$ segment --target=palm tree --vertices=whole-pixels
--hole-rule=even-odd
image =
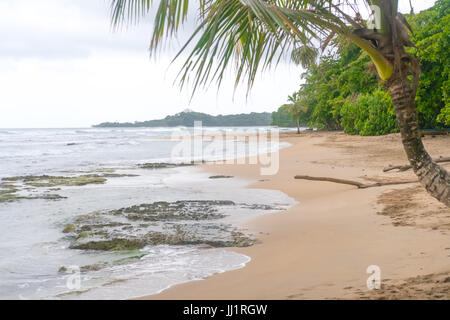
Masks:
[[[300,134],[300,122],[301,118],[305,116],[308,110],[307,106],[301,103],[298,92],[296,92],[292,95],[288,96],[288,101],[292,103],[289,106],[289,111],[293,119],[296,120],[297,130],[297,134]]]
[[[398,11],[398,0],[366,0],[362,1],[346,0],[199,0],[194,2],[187,0],[160,0],[156,14],[150,48],[153,53],[162,44],[162,40],[174,36],[193,8],[197,9],[199,26],[179,52],[190,51],[180,73],[181,86],[188,80],[193,82],[193,92],[201,85],[205,85],[215,80],[220,85],[227,69],[230,65],[236,67],[236,86],[245,77],[249,89],[253,84],[257,71],[277,63],[287,54],[295,50],[307,53],[310,62],[314,51],[306,48],[319,48],[323,50],[336,38],[344,38],[356,44],[370,56],[377,69],[380,78],[385,81],[391,95],[406,155],[421,183],[431,195],[450,207],[450,174],[443,168],[437,165],[426,151],[422,142],[418,124],[415,101],[420,69],[418,60],[407,52],[406,47],[413,47],[407,30],[412,31],[406,20]],[[149,0],[111,0],[113,25],[117,26],[125,21],[135,23],[149,12],[153,1]],[[374,12],[369,24],[361,18],[368,9]]]

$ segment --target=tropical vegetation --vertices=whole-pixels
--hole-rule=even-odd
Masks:
[[[337,47],[334,51],[322,56],[319,61],[312,61],[308,69],[302,76],[303,82],[299,90],[293,94],[307,110],[306,115],[303,119],[304,123],[310,126],[328,130],[341,129],[350,134],[371,135],[381,135],[399,131],[392,102],[383,82],[378,81],[374,66],[370,58],[365,52],[355,45],[338,39]],[[449,44],[450,24],[450,0],[440,0],[431,8],[418,14],[406,17],[414,32],[411,40],[418,47],[414,54],[420,58],[422,72],[420,77],[416,98],[419,125],[421,129],[441,129],[450,126],[450,106],[449,102],[450,88],[450,48]],[[283,105],[277,113],[286,109],[290,105]],[[292,95],[287,99],[292,102]]]
[[[416,100],[421,72],[420,65],[420,55],[411,39],[412,27],[398,9],[398,0],[366,0],[362,1],[344,0],[204,0],[197,1],[180,0],[161,0],[156,11],[150,48],[155,53],[165,38],[173,38],[190,12],[197,14],[198,26],[180,52],[189,51],[180,74],[181,85],[191,80],[194,92],[201,86],[215,81],[220,85],[230,67],[234,66],[236,73],[236,85],[246,78],[247,86],[251,87],[259,70],[275,64],[287,54],[304,66],[311,65],[319,51],[324,53],[330,45],[346,42],[358,46],[371,60],[380,79],[390,95],[405,152],[410,163],[419,180],[429,194],[450,207],[450,175],[447,170],[435,163],[427,152],[422,142]],[[113,25],[120,25],[123,21],[136,22],[150,11],[154,0],[111,0]],[[442,11],[449,0],[441,0]],[[363,18],[369,7],[369,17]],[[334,109],[340,108],[335,104]]]

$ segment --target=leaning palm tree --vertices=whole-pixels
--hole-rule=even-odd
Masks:
[[[445,169],[437,165],[426,151],[422,142],[417,119],[415,100],[420,70],[418,61],[405,48],[413,46],[409,38],[408,30],[412,31],[406,20],[398,11],[398,0],[197,0],[160,0],[156,13],[150,48],[153,53],[162,44],[163,40],[175,36],[188,15],[194,12],[197,16],[198,26],[180,52],[189,51],[179,76],[181,86],[189,80],[193,85],[193,92],[200,86],[216,81],[220,85],[228,67],[234,66],[236,70],[236,85],[244,79],[250,89],[258,71],[277,63],[287,54],[297,50],[305,63],[311,62],[317,49],[325,49],[335,38],[346,39],[356,44],[371,57],[380,77],[390,91],[405,151],[410,163],[420,182],[433,197],[450,206],[450,175]],[[113,24],[117,26],[124,22],[136,22],[150,11],[153,0],[111,0]],[[362,18],[367,11],[375,13],[375,19],[366,20]]]

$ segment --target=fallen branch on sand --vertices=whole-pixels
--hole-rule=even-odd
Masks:
[[[336,183],[356,186],[357,187],[361,189],[369,188],[374,187],[378,187],[390,185],[394,185],[414,183],[419,182],[416,180],[399,181],[387,182],[378,182],[369,184],[365,184],[357,181],[341,179],[334,178],[328,177],[315,177],[304,175],[298,175],[294,177],[297,179],[316,181],[323,181]]]
[[[398,165],[394,166],[390,165],[389,166],[384,168],[382,172],[386,172],[397,169],[401,172],[406,171],[412,168],[412,166],[410,165]],[[450,157],[442,157],[441,155],[441,157],[433,159],[434,163],[450,162]]]

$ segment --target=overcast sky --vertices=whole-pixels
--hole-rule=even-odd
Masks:
[[[148,47],[151,31],[151,20],[118,32],[112,32],[109,21],[109,0],[0,0],[0,128],[16,128],[85,127],[105,121],[139,121],[160,118],[179,112],[187,108],[211,114],[226,114],[273,111],[287,101],[287,96],[298,88],[302,71],[300,67],[286,63],[280,64],[276,69],[260,74],[247,100],[244,85],[236,91],[233,98],[233,80],[232,73],[218,92],[214,86],[207,90],[199,90],[191,102],[189,90],[181,91],[174,81],[179,68],[176,64],[168,66],[177,46],[159,54],[156,60],[149,58]],[[434,0],[412,0],[416,12],[432,6]],[[409,0],[400,0],[402,12],[409,12]]]

